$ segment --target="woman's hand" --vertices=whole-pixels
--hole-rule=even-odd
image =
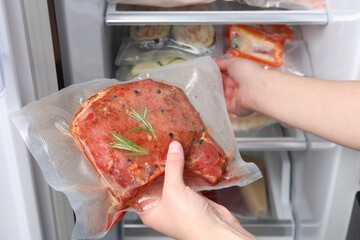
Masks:
[[[224,89],[224,93],[227,106],[229,112],[235,114],[239,116],[244,116],[250,114],[253,110],[250,106],[250,99],[248,95],[250,91],[256,91],[256,81],[258,81],[257,74],[265,70],[261,65],[245,59],[235,58],[230,58],[228,59],[220,59],[216,61],[222,73],[222,77]]]
[[[193,240],[202,239],[256,239],[243,228],[235,217],[224,207],[204,197],[185,185],[183,178],[184,160],[184,154],[181,144],[177,142],[172,142],[169,147],[166,164],[165,175],[162,197],[159,203],[152,209],[139,214],[144,224],[164,234],[177,239],[189,239]]]

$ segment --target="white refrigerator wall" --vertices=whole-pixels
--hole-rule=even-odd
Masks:
[[[311,143],[307,152],[292,153],[293,159],[293,200],[295,216],[298,226],[297,233],[298,239],[346,239],[347,229],[356,192],[360,190],[359,182],[360,174],[359,165],[360,153],[352,150],[324,142],[316,137],[308,134],[308,138]],[[329,23],[325,26],[303,26],[302,30],[311,59],[315,77],[324,79],[341,80],[359,80],[360,62],[360,2],[354,1],[329,1],[331,8],[328,12]]]
[[[41,219],[38,204],[38,200],[32,167],[32,160],[23,141],[13,126],[7,115],[10,112],[20,108],[23,102],[35,100],[35,96],[27,47],[27,43],[25,34],[22,15],[20,11],[22,5],[17,1],[12,1],[8,3],[4,1],[0,1],[0,35],[1,63],[2,75],[5,86],[5,90],[0,99],[0,122],[1,126],[0,137],[0,158],[2,163],[0,178],[0,228],[1,238],[6,239],[42,239]],[[10,22],[10,16],[13,17]]]
[[[1,238],[8,239],[69,239],[72,231],[74,220],[71,209],[63,195],[56,192],[49,188],[42,175],[36,163],[32,158],[19,134],[8,117],[8,113],[17,110],[28,103],[58,90],[48,11],[47,0],[14,0],[8,1],[0,0],[0,36],[1,60],[5,90],[0,100],[0,123],[2,127],[0,134],[0,157],[2,164],[2,174],[0,174],[0,190],[1,194],[0,203],[0,230]]]
[[[73,83],[78,83],[98,78],[110,77],[113,64],[111,56],[111,28],[105,28],[104,19],[106,7],[106,1],[102,0],[55,0],[56,16],[58,32],[59,36],[65,87]]]

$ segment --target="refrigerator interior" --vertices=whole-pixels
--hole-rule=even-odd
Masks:
[[[343,218],[342,225],[336,228],[332,219],[333,210],[342,208],[338,201],[336,192],[340,189],[341,168],[347,161],[354,161],[356,153],[308,134],[298,130],[285,127],[278,124],[264,129],[262,132],[238,137],[239,151],[250,151],[264,159],[268,172],[266,181],[268,187],[270,208],[274,214],[271,219],[248,219],[239,217],[244,226],[258,236],[267,239],[275,238],[294,239],[342,239],[345,235],[354,194],[356,190],[356,185],[346,193],[348,204],[341,214]],[[147,13],[146,17],[136,12],[125,12],[127,7],[114,5],[106,6],[100,1],[96,1],[92,4],[82,6],[81,10],[69,1],[58,1],[55,9],[71,8],[88,14],[79,16],[80,12],[74,11],[64,11],[57,17],[60,42],[62,53],[66,60],[64,68],[67,75],[65,84],[80,82],[101,77],[114,77],[114,61],[120,44],[118,31],[121,26],[148,23],[165,24],[169,21],[174,24],[184,23],[191,24],[199,19],[188,14],[186,18],[179,14],[172,17],[164,12]],[[284,18],[281,11],[277,18],[257,9],[250,12],[256,16],[256,21],[264,24],[278,21],[298,25],[309,56],[314,77],[335,80],[356,79],[360,64],[360,27],[359,4],[354,1],[328,1],[329,9],[321,13],[314,11],[315,18],[309,11],[304,13],[292,12],[292,18]],[[129,219],[124,221],[124,235],[130,239],[142,238],[142,233],[149,237],[158,235],[141,225],[134,215],[128,215]],[[201,19],[207,23],[219,24],[230,20],[219,16],[211,18],[211,11],[209,16],[201,14]],[[240,23],[255,20],[236,15]],[[356,168],[352,176],[357,176]],[[93,6],[99,6],[96,12]],[[340,228],[339,232],[331,231]],[[234,17],[230,13],[228,18]],[[81,25],[82,31],[78,31]]]
[[[243,14],[212,14],[219,11],[195,13],[193,18],[183,18],[179,15],[164,14],[158,12],[143,18],[135,12],[122,12],[118,15],[116,6],[106,4],[104,0],[86,0],[81,1],[63,0],[55,1],[30,1],[18,4],[22,1],[15,1],[6,7],[13,9],[24,9],[24,18],[12,22],[13,27],[17,21],[28,21],[26,41],[32,55],[28,57],[32,69],[26,72],[34,78],[22,83],[35,83],[28,89],[35,89],[31,96],[21,102],[23,104],[55,91],[54,84],[55,64],[45,53],[59,46],[60,56],[53,57],[62,67],[62,79],[65,86],[98,78],[110,78],[115,76],[114,60],[117,54],[120,42],[118,33],[122,26],[149,22],[156,24],[171,22],[176,25],[186,20],[188,25],[201,18],[205,23],[224,24],[235,21],[249,23],[286,23],[298,26],[310,60],[313,76],[319,78],[339,80],[350,79],[354,80],[360,78],[360,3],[353,0],[344,1],[328,0],[329,9],[325,11],[293,11],[289,14],[283,10],[274,14],[264,9],[245,9]],[[360,154],[356,151],[347,149],[302,131],[276,123],[259,131],[246,134],[237,134],[239,150],[243,153],[264,161],[265,172],[266,200],[269,209],[265,216],[238,216],[242,224],[261,239],[345,239],[356,192],[360,190],[359,182],[360,170]],[[34,210],[26,216],[36,216],[42,229],[27,227],[36,232],[31,235],[39,237],[34,239],[60,239],[70,239],[74,218],[66,197],[49,189],[44,181],[36,164],[29,159],[30,169],[35,168],[27,178],[19,177],[24,183],[28,179],[34,179],[35,183],[27,182],[37,195],[32,195]],[[118,239],[119,235],[123,235],[125,239],[159,239],[160,235],[142,225],[136,215],[129,214],[124,221],[112,229],[104,239]],[[46,40],[39,38],[39,32],[51,38],[45,23],[36,25],[37,21],[46,17],[47,10],[42,9],[53,6],[49,3],[53,3],[58,41],[53,41],[53,47],[42,44]],[[52,73],[42,72],[40,67],[49,65]],[[18,89],[18,86],[10,87],[5,84],[7,92]],[[18,105],[10,108],[15,109],[21,106],[20,99]],[[6,96],[2,99],[2,104],[6,104]]]

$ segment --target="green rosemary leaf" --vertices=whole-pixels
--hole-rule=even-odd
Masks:
[[[113,131],[111,134],[116,140],[116,141],[109,144],[110,147],[125,150],[130,152],[124,155],[128,156],[140,156],[148,154],[148,151],[144,148],[129,140],[117,133]]]
[[[131,129],[128,131],[144,130],[154,137],[157,141],[157,138],[154,130],[151,124],[146,119],[147,112],[147,108],[143,109],[139,109],[138,111],[133,110],[135,109],[130,108],[130,112],[128,115],[133,118],[142,123],[142,125],[136,128]]]
[[[137,126],[139,127],[135,127],[127,131],[128,132],[132,132],[136,131],[143,130],[147,131],[146,127],[142,126]]]

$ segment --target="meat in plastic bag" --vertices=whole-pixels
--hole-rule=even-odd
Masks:
[[[261,173],[255,164],[245,162],[241,159],[227,113],[222,87],[221,77],[217,66],[211,58],[204,57],[158,68],[140,75],[129,82],[121,83],[112,79],[99,79],[91,82],[73,85],[30,104],[15,112],[10,116],[40,167],[49,185],[55,189],[64,192],[68,198],[76,216],[76,221],[72,239],[91,239],[103,237],[109,229],[123,217],[126,211],[135,211],[139,213],[155,206],[161,195],[166,153],[169,141],[176,140],[181,142],[187,155],[184,174],[185,182],[196,191],[217,189],[233,186],[243,186],[261,177]]]

